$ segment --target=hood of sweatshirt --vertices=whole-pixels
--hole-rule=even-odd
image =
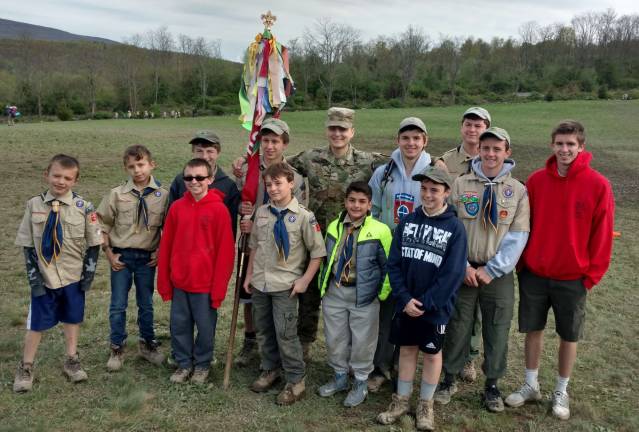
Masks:
[[[423,206],[419,206],[416,211],[420,216],[424,218],[428,217],[435,220],[444,220],[452,218],[457,216],[457,211],[454,205],[448,204],[444,212],[436,216],[427,216],[424,211]]]
[[[579,174],[583,170],[588,168],[593,157],[591,153],[584,150],[578,154],[577,158],[572,162],[568,171],[567,178],[572,178]],[[553,154],[546,162],[546,169],[549,174],[554,177],[559,178],[564,178],[558,174],[558,166],[556,156]]]
[[[391,157],[395,164],[398,170],[401,175],[403,180],[411,180],[407,175],[405,165],[399,147],[391,153]],[[421,171],[427,166],[431,164],[431,157],[427,152],[423,151],[420,155],[413,168],[413,173],[412,171],[411,176]]]
[[[493,180],[499,179],[501,177],[509,173],[513,170],[516,165],[514,160],[510,159],[506,159],[501,170],[497,176]],[[481,166],[481,161],[479,157],[472,160],[471,166],[474,173],[479,177],[488,181],[489,181],[488,177],[483,173]]]
[[[209,189],[206,195],[200,200],[196,201],[190,192],[191,191],[186,191],[183,196],[183,198],[192,204],[199,206],[207,205],[215,203],[219,203],[224,204],[223,200],[225,195],[217,189]]]

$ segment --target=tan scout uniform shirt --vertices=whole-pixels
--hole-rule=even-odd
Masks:
[[[357,269],[356,268],[357,246],[357,240],[359,233],[359,231],[365,219],[365,217],[353,223],[348,214],[344,217],[343,224],[343,234],[337,247],[337,250],[335,256],[335,261],[332,267],[332,273],[335,277],[338,265],[337,265],[346,243],[347,234],[347,230],[352,227],[354,239],[353,242],[353,250],[348,278],[346,278],[343,269],[340,283],[343,285],[354,285],[356,282]]]
[[[100,226],[93,205],[81,197],[70,192],[60,198],[56,198],[49,191],[29,199],[15,242],[16,246],[28,247],[34,247],[39,257],[41,253],[41,242],[45,226],[51,207],[51,203],[56,199],[60,202],[60,214],[63,231],[63,243],[59,257],[46,266],[42,259],[38,259],[38,266],[46,287],[52,289],[56,289],[80,281],[82,276],[84,255],[88,247],[100,245],[103,241]]]
[[[302,205],[307,206],[308,202],[307,191],[307,187],[305,179],[299,174],[295,168],[291,166],[294,172],[294,182],[293,195]],[[260,156],[260,175],[256,197],[256,208],[268,202],[268,196],[265,196],[265,190],[262,176],[267,167],[262,156]],[[246,176],[248,169],[248,164],[244,164],[242,167],[243,174],[241,178],[236,178],[236,186],[241,191],[244,187]],[[285,158],[281,162],[287,162]]]
[[[279,259],[273,231],[277,217],[270,212],[269,205],[264,205],[258,208],[249,241],[249,248],[256,251],[254,260],[251,286],[263,292],[277,292],[291,289],[295,281],[301,277],[306,270],[308,254],[312,258],[320,258],[326,256],[326,249],[321,231],[313,213],[298,203],[297,199],[293,198],[287,206],[289,211],[284,218],[289,238],[290,250],[286,263]]]
[[[484,229],[482,213],[482,201],[486,180],[472,172],[457,178],[454,183],[451,195],[452,201],[458,210],[458,215],[465,227],[468,240],[468,261],[485,265],[496,253],[500,243],[506,233],[510,231],[530,232],[530,211],[527,193],[524,185],[512,177],[510,172],[494,180],[497,205],[497,233],[489,223]]]
[[[470,164],[474,156],[469,155],[465,150],[462,143],[459,146],[444,153],[439,159],[445,163],[450,175],[454,178],[467,173],[470,171]]]
[[[138,224],[138,208],[139,200],[137,196],[133,194],[132,190],[137,189],[131,179],[119,186],[114,188],[104,197],[97,210],[103,232],[109,235],[110,247],[127,248],[135,248],[150,251],[155,251],[159,244],[161,229],[168,202],[169,192],[158,184],[152,175],[148,186],[156,190],[145,197],[148,211],[148,232],[141,216]]]

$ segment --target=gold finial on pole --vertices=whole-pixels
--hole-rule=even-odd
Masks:
[[[261,19],[264,25],[267,30],[271,30],[272,27],[277,19],[277,17],[273,15],[272,14],[270,10],[268,10],[266,14],[261,14]]]

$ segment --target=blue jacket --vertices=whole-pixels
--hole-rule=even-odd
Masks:
[[[433,217],[426,216],[421,206],[412,213],[403,219],[394,232],[387,268],[393,297],[396,301],[396,313],[402,313],[407,303],[414,297],[423,304],[422,309],[426,312],[421,318],[433,324],[447,324],[452,315],[458,290],[465,276],[467,251],[467,241],[464,226],[457,216],[456,211],[451,205],[440,215]]]

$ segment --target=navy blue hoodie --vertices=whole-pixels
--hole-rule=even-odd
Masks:
[[[432,217],[426,216],[421,206],[402,220],[395,229],[387,264],[387,268],[393,297],[396,301],[396,313],[402,313],[407,303],[414,297],[423,304],[422,308],[425,312],[421,318],[433,324],[447,324],[452,315],[458,290],[464,278],[467,262],[467,242],[465,229],[451,205],[442,214]]]

